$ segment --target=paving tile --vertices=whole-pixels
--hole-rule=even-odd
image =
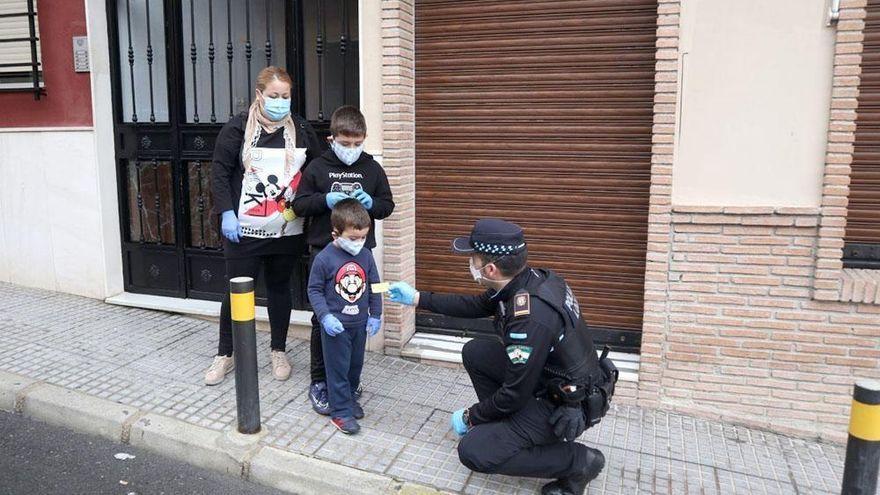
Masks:
[[[219,385],[206,388],[201,380],[216,351],[217,324],[180,315],[107,305],[97,300],[0,284],[0,370],[9,371],[219,431],[233,428],[237,419],[233,376]],[[363,377],[365,392],[361,401],[366,411],[361,435],[345,436],[310,408],[306,390],[309,384],[309,342],[290,339],[286,353],[293,369],[290,379],[281,383],[271,377],[268,333],[257,333],[261,415],[267,434],[261,441],[267,445],[449,491],[473,494],[505,494],[536,493],[545,480],[472,473],[459,462],[456,450],[458,439],[448,428],[450,412],[477,401],[466,372],[432,366],[368,352]],[[838,494],[845,450],[839,445],[818,443],[734,425],[629,405],[613,404],[607,416],[578,440],[605,452],[606,468],[588,488],[589,494]]]
[[[385,473],[393,476],[415,482],[430,485],[440,489],[452,491],[462,491],[471,472],[461,464],[455,449],[450,450],[448,446],[428,443],[416,440],[410,440]]]

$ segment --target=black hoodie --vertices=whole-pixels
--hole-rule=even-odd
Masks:
[[[322,248],[332,241],[331,211],[326,204],[326,193],[339,191],[349,193],[354,189],[362,189],[373,198],[373,205],[368,211],[371,218],[371,226],[365,247],[372,249],[376,246],[375,237],[375,220],[381,220],[391,215],[395,206],[387,177],[382,167],[368,153],[363,152],[356,162],[349,166],[340,161],[332,150],[327,150],[319,157],[311,161],[306,168],[293,202],[293,209],[297,216],[309,218],[307,233],[307,244],[316,248]]]

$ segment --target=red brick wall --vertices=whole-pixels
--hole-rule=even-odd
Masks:
[[[0,127],[33,127],[92,126],[91,93],[89,73],[75,73],[73,67],[72,36],[86,36],[85,5],[83,0],[39,0],[37,3],[45,93],[40,100],[35,100],[32,91],[0,92]]]
[[[662,364],[657,377],[661,406],[798,434],[816,434],[836,441],[845,438],[853,382],[859,377],[880,377],[880,306],[818,301],[811,298],[818,234],[819,210],[799,209],[673,207],[665,332],[657,358]]]

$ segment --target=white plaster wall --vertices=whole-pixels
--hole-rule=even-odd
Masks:
[[[383,164],[383,111],[382,88],[382,64],[381,3],[373,0],[359,0],[359,41],[360,73],[359,77],[360,101],[360,108],[367,122],[367,138],[365,142],[365,150],[374,156],[377,162]],[[376,234],[377,245],[373,252],[381,276],[384,281],[384,238],[382,221],[376,221]],[[372,351],[382,351],[384,347],[384,330],[376,336],[368,339],[367,348]]]
[[[682,0],[681,24],[679,121],[673,170],[673,204],[732,206],[818,206],[821,198],[821,185],[830,102],[835,28],[825,26],[826,0]]]
[[[98,298],[105,297],[105,277],[102,240],[100,235],[101,207],[98,198],[94,136],[92,130],[34,130],[14,131],[0,132],[0,259],[0,280],[23,286],[35,287]]]
[[[360,76],[359,80],[360,98],[360,108],[365,117],[367,123],[368,135],[365,141],[365,150],[369,153],[375,155],[381,155],[383,150],[383,109],[382,86],[382,41],[381,24],[382,8],[381,3],[373,0],[360,0],[359,5],[359,38]]]
[[[94,126],[93,141],[96,174],[95,179],[98,196],[100,219],[100,230],[94,234],[101,239],[104,283],[103,294],[105,298],[121,293],[124,289],[118,197],[112,104],[112,89],[110,67],[110,55],[106,9],[106,2],[102,0],[86,0],[87,29],[89,38],[90,59],[91,65],[92,110]]]

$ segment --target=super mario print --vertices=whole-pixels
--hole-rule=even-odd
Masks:
[[[338,295],[351,305],[345,307],[342,311],[344,314],[353,315],[359,314],[360,310],[356,303],[357,303],[366,291],[367,281],[365,270],[357,263],[352,261],[344,264],[337,272],[335,278],[335,289]]]
[[[296,163],[294,167],[285,167],[286,151],[282,148],[252,148],[251,153],[251,170],[244,174],[238,214],[243,236],[259,238],[277,238],[283,236],[301,234],[303,230],[303,219],[297,218],[292,209],[292,200],[298,187],[302,174],[299,170],[305,160],[305,149],[295,148],[294,158]],[[291,171],[296,171],[290,176]]]

